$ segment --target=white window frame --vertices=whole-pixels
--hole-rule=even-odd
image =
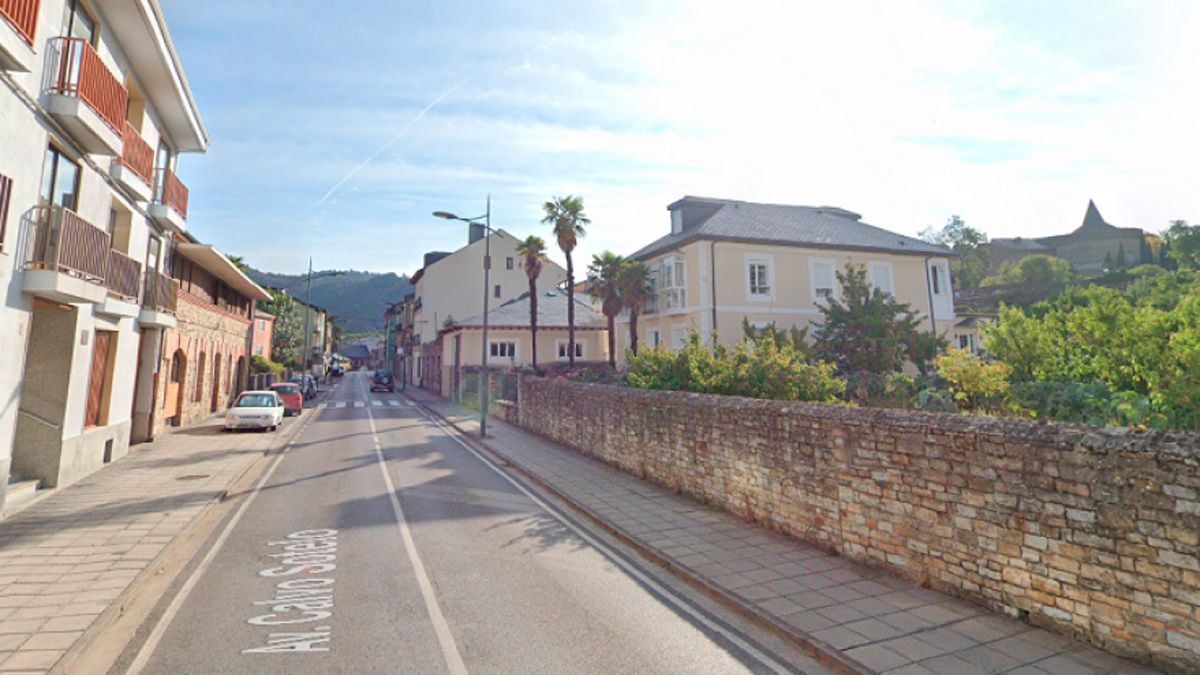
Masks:
[[[769,302],[774,300],[776,288],[774,258],[772,254],[749,253],[745,254],[745,268],[746,296],[748,301],[755,302]],[[766,284],[767,292],[754,293],[752,270],[755,265],[765,266]]]
[[[947,294],[950,280],[949,275],[948,265],[939,261],[930,264],[930,275],[929,282],[931,291],[934,296],[942,296]],[[938,278],[938,283],[935,288],[934,280],[935,276]]]
[[[658,310],[663,313],[684,311],[687,307],[687,266],[685,257],[681,255],[669,255],[659,260],[660,273],[659,278],[660,282],[670,279],[671,284],[660,283],[657,293],[660,301]]]
[[[556,358],[561,361],[569,361],[569,355],[564,349],[568,343],[568,339],[558,339],[555,343],[555,350]],[[575,344],[576,348],[576,359],[582,359],[586,358],[586,347],[584,342],[576,340]]]
[[[837,265],[836,260],[829,258],[810,257],[808,260],[809,264],[809,275],[810,293],[812,301],[814,305],[821,305],[825,303],[826,297],[818,294],[817,289],[816,269],[818,265],[824,264],[829,266],[831,273],[831,280],[832,288],[829,298],[836,299],[840,296],[837,278]]]
[[[868,262],[868,280],[872,287],[878,287],[886,294],[895,297],[895,280],[892,262],[888,261],[872,260]],[[873,279],[876,269],[885,271],[887,280],[888,288],[883,288],[876,285]]]
[[[488,350],[489,358],[502,359],[517,360],[519,355],[519,341],[512,339],[500,339],[496,340],[489,340],[489,346]],[[500,354],[500,347],[505,345],[511,345],[512,354]]]

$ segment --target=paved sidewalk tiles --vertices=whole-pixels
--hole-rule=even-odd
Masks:
[[[864,671],[898,675],[995,673],[1006,672],[1023,675],[1093,675],[1158,673],[1076,641],[1010,619],[952,597],[919,587],[888,573],[860,565],[801,542],[768,531],[702,505],[496,419],[489,422],[488,446],[630,539],[756,613],[860,665]],[[406,393],[465,431],[478,432],[478,417],[456,405],[417,388]]]
[[[165,548],[267,451],[282,443],[303,418],[295,418],[277,433],[222,434],[219,421],[212,420],[163,435],[151,443],[134,446],[128,456],[0,521],[0,673],[19,671],[45,672],[52,668],[149,567]]]

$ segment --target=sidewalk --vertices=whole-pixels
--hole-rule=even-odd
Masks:
[[[166,434],[152,442],[132,447],[130,454],[73,485],[59,490],[0,522],[0,671],[46,672],[71,651],[72,659],[116,616],[141,579],[155,573],[158,556],[237,481],[265,451],[281,446],[308,417],[291,418],[277,433],[222,434],[220,417]]]
[[[1064,637],[1007,618],[943,594],[920,588],[893,575],[863,566],[716,511],[491,417],[487,446],[630,543],[808,647],[822,652],[828,662],[861,672],[918,675],[1010,672],[1016,675],[1090,675],[1158,672]],[[478,416],[423,390],[410,387],[405,393],[464,432],[478,433]]]

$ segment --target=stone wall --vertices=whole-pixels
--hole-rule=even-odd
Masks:
[[[853,559],[889,569],[909,579],[1149,663],[1179,671],[1198,672],[1200,661],[1200,436],[1094,428],[1000,419],[754,400],[523,378],[518,401],[522,427],[590,454],[631,473]]]

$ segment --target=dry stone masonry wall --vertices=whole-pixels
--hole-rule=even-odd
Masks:
[[[529,430],[592,455],[626,471],[858,561],[883,566],[907,578],[1095,644],[1113,652],[1178,671],[1200,673],[1200,436],[1035,423],[1026,421],[743,399],[524,378],[520,387],[518,420]]]

